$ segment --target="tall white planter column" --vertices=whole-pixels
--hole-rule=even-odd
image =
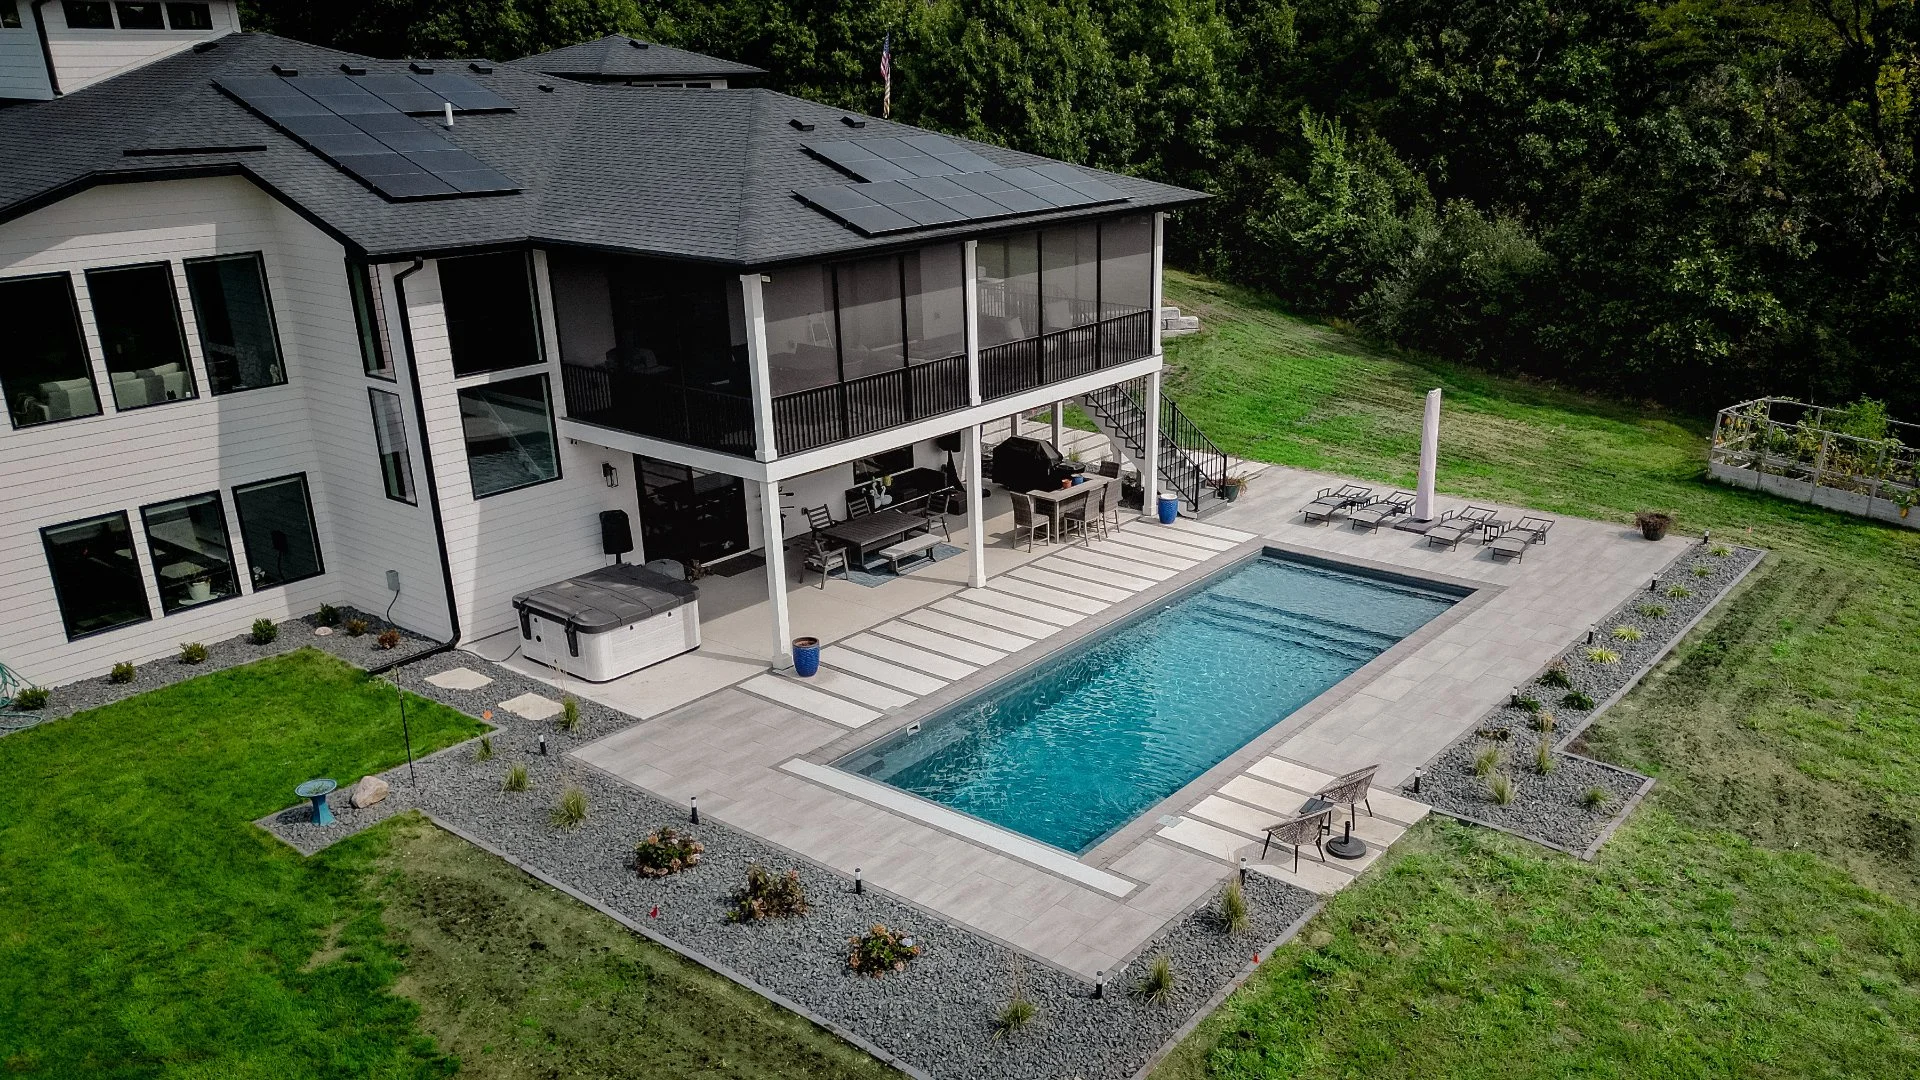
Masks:
[[[1426,395],[1416,498],[1412,516],[1415,520],[1426,521],[1432,520],[1442,392],[1438,387]]]

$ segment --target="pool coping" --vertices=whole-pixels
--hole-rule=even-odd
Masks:
[[[1403,566],[1356,557],[1334,557],[1272,537],[1256,535],[991,665],[986,666],[869,724],[778,764],[780,769],[964,841],[978,845],[1079,884],[1087,884],[1047,863],[1065,860],[1142,885],[1147,883],[1110,868],[1160,828],[1161,818],[1187,810],[1252,763],[1272,754],[1286,739],[1346,701],[1460,621],[1502,594],[1507,586],[1447,574],[1410,572]],[[904,799],[877,803],[849,785],[831,784],[819,777],[817,768],[838,770],[834,763],[971,697],[1021,677],[1063,652],[1152,608],[1180,600],[1242,564],[1270,553],[1293,561],[1461,594],[1451,607],[1260,733],[1186,784],[1145,809],[1083,853],[1075,853],[887,784]],[[943,824],[943,818],[956,813],[981,827],[961,834]],[[1037,861],[1021,850],[1036,844],[1055,857]],[[1009,843],[994,843],[996,833],[1011,838]],[[799,772],[787,767],[794,762],[803,763]],[[920,803],[929,808],[927,813],[915,813]]]

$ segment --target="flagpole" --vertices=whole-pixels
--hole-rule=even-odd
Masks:
[[[880,70],[883,80],[883,119],[890,119],[891,89],[891,75],[890,30],[883,39],[883,50],[880,62]]]

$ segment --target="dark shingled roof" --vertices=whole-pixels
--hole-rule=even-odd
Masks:
[[[764,74],[764,69],[749,65],[619,35],[609,36],[527,57],[514,62],[537,71],[562,77],[592,79],[643,79],[676,80],[737,77]]]
[[[895,237],[868,238],[796,200],[793,190],[848,179],[801,149],[804,142],[840,137],[911,134],[921,130],[869,117],[857,132],[842,124],[843,111],[762,89],[634,89],[554,80],[517,65],[435,61],[438,71],[462,74],[513,102],[516,112],[462,115],[451,131],[419,119],[510,178],[520,190],[513,194],[392,203],[215,89],[214,78],[269,74],[273,64],[309,75],[338,74],[344,62],[372,73],[405,73],[407,62],[376,60],[259,33],[219,38],[214,47],[169,57],[58,99],[0,108],[0,220],[7,220],[99,183],[220,174],[245,174],[360,254],[380,259],[529,244],[572,245],[749,267],[890,247],[1132,209],[1164,209],[1199,201],[1202,193],[1088,169],[1129,196],[1129,203],[1027,216],[1008,223],[929,229]],[[968,141],[964,145],[1000,165],[1033,164],[1048,159]],[[815,126],[809,133],[790,126],[794,118]]]

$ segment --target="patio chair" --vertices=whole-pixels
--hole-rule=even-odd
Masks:
[[[1260,859],[1264,862],[1271,843],[1277,841],[1293,846],[1294,862],[1293,871],[1298,872],[1300,850],[1307,841],[1315,843],[1317,853],[1322,862],[1326,861],[1322,838],[1333,808],[1329,805],[1316,809],[1305,809],[1297,815],[1267,827]]]
[[[1097,531],[1103,540],[1107,537],[1109,524],[1108,507],[1112,497],[1109,491],[1110,484],[1089,485],[1092,489],[1089,496],[1087,527]]]
[[[1027,551],[1032,552],[1035,536],[1044,536],[1049,544],[1053,539],[1050,519],[1035,514],[1032,495],[1009,491],[1013,504],[1015,524],[1013,542],[1016,546],[1024,532],[1027,542]]]
[[[1117,531],[1122,526],[1121,509],[1121,499],[1122,491],[1121,484],[1102,484],[1102,525],[1103,533],[1108,531],[1108,526]]]
[[[1334,516],[1356,506],[1363,506],[1371,501],[1372,488],[1347,483],[1339,488],[1322,488],[1312,501],[1302,508],[1301,512],[1308,523],[1315,521],[1330,522]]]
[[[1069,540],[1075,532],[1079,533],[1083,546],[1090,540],[1090,524],[1091,492],[1083,492],[1075,496],[1063,500],[1060,506],[1059,517],[1062,542]]]
[[[870,496],[864,491],[859,491],[847,495],[847,514],[849,520],[871,514],[875,509]]]
[[[806,507],[802,509],[808,521],[810,529],[817,532],[839,523],[831,515],[827,506],[822,505],[817,507]]]
[[[845,549],[827,547],[822,537],[815,535],[812,540],[811,549],[805,552],[800,573],[800,580],[803,585],[807,569],[817,569],[821,575],[818,587],[823,591],[827,580],[836,566],[844,577],[850,577],[850,566]]]
[[[1364,529],[1371,531],[1376,530],[1389,519],[1410,511],[1415,501],[1415,494],[1403,491],[1397,491],[1383,498],[1373,500],[1350,511],[1348,517],[1351,527],[1356,531]]]
[[[944,538],[950,541],[951,537],[944,515],[933,506],[932,496],[924,495],[909,499],[893,507],[906,515],[918,517],[920,523],[917,527],[920,533],[930,533],[937,526]]]
[[[1368,794],[1379,765],[1375,764],[1339,776],[1330,781],[1311,797],[1308,806],[1317,801],[1334,808],[1345,804],[1349,809],[1351,823],[1358,805],[1364,805],[1371,818],[1372,814]]]
[[[1527,548],[1534,544],[1544,544],[1553,522],[1547,519],[1524,517],[1515,526],[1504,531],[1492,541],[1490,556],[1496,559],[1505,558],[1521,560]]]

